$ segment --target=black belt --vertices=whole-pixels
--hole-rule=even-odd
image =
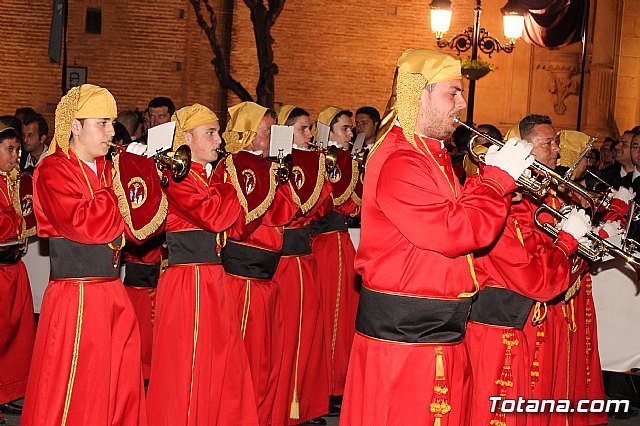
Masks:
[[[51,274],[52,279],[83,278],[114,278],[119,277],[120,272],[119,265],[119,253],[114,251],[108,244],[85,244],[72,241],[65,238],[50,238],[49,243]],[[120,236],[112,243],[116,246],[121,246],[122,242]],[[114,260],[117,265],[114,267]]]
[[[533,300],[505,288],[487,287],[478,292],[474,299],[471,310],[470,319],[472,321],[495,326],[512,327],[518,329],[523,329],[528,317],[534,302]]]
[[[311,232],[309,228],[305,227],[306,228],[285,228],[283,245],[282,250],[282,256],[301,256],[311,254]]]
[[[16,246],[4,247],[0,247],[0,265],[11,265],[15,264],[19,261],[22,254],[22,246]]]
[[[160,264],[146,264],[131,262],[127,262],[125,271],[126,273],[123,282],[125,285],[135,287],[157,287],[158,280],[159,278]]]
[[[335,211],[331,211],[328,215],[317,221],[315,221],[310,225],[311,233],[315,235],[337,231],[348,231],[348,228],[346,216],[339,213]]]
[[[191,264],[197,263],[212,264],[220,264],[221,260],[216,252],[216,240],[217,234],[202,230],[189,230],[191,231],[171,232],[166,232],[166,238],[168,245],[168,265]]]
[[[225,272],[231,274],[251,279],[264,280],[269,280],[274,276],[280,257],[280,252],[266,250],[233,241],[228,240],[222,251],[222,262]]]
[[[464,338],[467,320],[472,299],[462,299],[450,300],[405,296],[379,292],[371,290],[363,286],[361,290],[356,322],[356,330],[360,333],[378,339],[397,342],[410,343],[460,343]]]

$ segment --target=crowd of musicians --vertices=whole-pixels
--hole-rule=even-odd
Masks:
[[[176,125],[168,162],[148,152],[147,137],[132,138],[109,90],[88,83],[71,89],[56,106],[54,135],[47,147],[47,122],[36,112],[0,124],[0,401],[5,412],[22,412],[21,425],[272,425],[327,424],[323,416],[339,414],[343,425],[594,425],[607,423],[607,412],[516,413],[491,400],[604,400],[589,260],[578,252],[594,242],[588,235],[619,245],[628,224],[640,154],[640,131],[623,133],[615,162],[601,172],[592,167],[591,137],[578,131],[557,131],[547,115],[528,115],[503,137],[495,127],[456,133],[471,149],[463,163],[452,162],[447,146],[465,104],[459,60],[441,52],[409,49],[398,59],[391,97],[382,120],[374,108],[364,107],[356,113],[357,131],[366,136],[353,149],[353,112],[339,107],[325,107],[314,122],[302,106],[284,105],[277,112],[248,101],[229,108],[225,130],[214,112],[199,103],[176,109],[168,98],[154,98],[147,111],[150,127],[171,121]],[[22,257],[28,237],[48,239],[51,272],[36,330],[29,279]],[[522,187],[524,179],[533,177],[538,164],[553,170],[568,167],[567,184],[550,184],[541,195]],[[286,158],[270,156],[271,128],[276,124],[293,127],[292,152]],[[572,184],[604,190],[606,202],[594,204],[589,192],[571,191]],[[361,235],[357,255],[346,223],[361,219]],[[174,171],[178,153],[189,151],[185,174]]]

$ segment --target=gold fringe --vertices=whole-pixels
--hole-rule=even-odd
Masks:
[[[64,426],[66,425],[67,418],[71,400],[74,382],[76,374],[79,354],[79,350],[82,328],[84,305],[84,285],[79,283],[78,308],[76,326],[71,367],[70,375],[69,377],[62,420],[61,425]]]
[[[359,174],[359,170],[358,165],[356,161],[352,159],[351,162],[352,167],[351,174],[351,180],[349,184],[343,193],[338,197],[333,200],[335,207],[343,204],[351,197],[358,182]]]
[[[238,199],[245,213],[245,224],[247,224],[263,215],[273,202],[277,188],[276,176],[274,171],[279,167],[275,163],[271,165],[269,176],[269,191],[266,198],[255,208],[249,212],[248,206],[248,202],[239,182],[233,156],[227,156],[225,163],[227,170],[225,173],[225,177],[229,175],[231,179],[231,182],[236,191]]]
[[[53,154],[56,150],[56,146],[59,146],[68,159],[70,157],[68,152],[69,148],[69,142],[71,134],[71,126],[74,116],[77,111],[80,94],[80,86],[77,86],[70,89],[61,99],[56,108],[55,115],[55,126],[54,135],[48,150],[48,154]]]
[[[580,289],[581,281],[580,277],[577,277],[577,278],[573,285],[569,288],[565,294],[564,302],[565,301],[566,302],[572,299],[579,290]]]
[[[452,408],[448,402],[448,396],[449,390],[446,381],[444,370],[443,350],[441,346],[436,346],[434,350],[436,358],[436,366],[434,390],[432,401],[430,405],[430,412],[434,414],[435,419],[434,422],[434,426],[440,425],[442,417],[450,412]]]
[[[318,174],[313,192],[307,201],[303,204],[301,200],[296,192],[297,188],[290,181],[289,184],[291,185],[293,196],[294,201],[300,208],[303,214],[308,212],[317,202],[321,193],[325,180],[326,176],[325,159],[324,155],[319,155],[319,163]]]
[[[128,203],[126,193],[119,178],[119,155],[114,155],[113,159],[115,175],[113,178],[113,189],[118,201],[118,206],[121,213],[126,224],[129,228],[134,236],[139,240],[143,240],[151,235],[162,226],[167,215],[168,207],[168,203],[164,192],[161,192],[161,201],[157,211],[151,221],[139,229],[134,228],[132,221]]]

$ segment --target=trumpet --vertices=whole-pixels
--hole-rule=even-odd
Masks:
[[[596,261],[601,260],[604,254],[608,254],[622,259],[636,270],[636,274],[640,273],[640,259],[632,254],[630,247],[625,247],[621,248],[602,238],[594,232],[590,231],[584,235],[592,244],[579,243],[577,251],[582,256],[592,261]],[[534,215],[534,221],[539,227],[556,239],[560,230],[549,223],[541,223],[537,216],[545,211],[551,214],[559,220],[566,218],[563,213],[548,205],[543,203],[536,211]]]
[[[168,150],[157,152],[153,157],[160,171],[164,168],[168,168],[174,181],[179,181],[185,177],[190,170],[191,162],[191,151],[188,145],[183,145],[174,151]],[[124,150],[126,150],[126,146],[116,144],[111,142],[107,142],[107,145],[115,148],[117,154],[121,153]],[[161,178],[161,183],[164,185],[168,184],[167,178]]]
[[[292,163],[292,158],[291,154],[284,155],[281,148],[278,153],[277,157],[267,157],[267,160],[278,164],[278,166],[275,170],[276,176],[280,184],[286,184],[289,180],[293,166]]]
[[[593,216],[600,208],[608,208],[614,195],[609,192],[605,193],[600,193],[586,189],[578,183],[566,178],[537,160],[528,168],[533,172],[533,176],[522,175],[517,179],[517,184],[536,197],[541,199],[544,198],[552,185],[558,186],[563,185],[586,200],[591,208]],[[454,122],[458,123],[477,135],[500,147],[504,147],[504,142],[496,139],[463,122],[457,118],[453,118]],[[484,153],[476,154],[470,145],[469,152],[476,161],[484,163]]]
[[[335,146],[329,146],[325,149],[322,145],[315,142],[309,142],[308,146],[310,150],[321,152],[325,155],[325,168],[328,173],[332,172],[335,168],[337,164],[338,158],[338,148]]]
[[[360,173],[364,173],[369,150],[364,148],[357,152],[352,154],[352,159],[357,162]]]
[[[215,150],[218,154],[220,158],[225,158],[230,155],[232,155],[233,154],[229,152],[224,149],[225,148],[220,147],[218,148],[215,149]]]

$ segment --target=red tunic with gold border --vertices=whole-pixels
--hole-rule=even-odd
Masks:
[[[155,312],[156,290],[160,269],[162,245],[165,238],[164,233],[160,233],[139,245],[127,244],[123,251],[123,259],[126,263],[125,270],[125,276],[123,282],[128,295],[131,300],[139,324],[142,348],[142,362],[144,379],[148,380],[150,376],[153,334],[153,327]]]
[[[570,400],[573,408],[577,407],[578,401],[587,399],[592,400],[605,399],[598,349],[596,314],[592,294],[592,283],[589,271],[590,263],[575,253],[570,259],[572,268],[569,283],[569,289],[558,296],[555,303],[548,308],[558,319],[555,325],[555,341],[556,353],[553,380],[553,398]],[[594,412],[584,413],[556,413],[551,416],[550,424],[560,423],[570,425],[594,425],[607,423],[607,414]],[[615,198],[609,210],[604,212],[604,220],[624,220],[626,204]],[[578,199],[574,198],[573,203],[579,203]]]
[[[357,216],[360,211],[360,206],[353,197],[360,173],[356,162],[352,160],[350,152],[338,149],[338,160],[335,169],[326,175],[332,187],[334,208],[329,214],[311,225],[313,237],[312,243],[313,251],[319,266],[319,282],[321,283],[324,302],[324,331],[329,379],[329,395],[343,395],[352,342],[355,330],[355,321],[359,298],[359,284],[356,280],[357,275],[354,267],[355,249],[350,237],[346,221],[346,215]]]
[[[293,189],[316,188],[310,197],[297,197],[305,213],[300,213],[285,229],[283,251],[274,279],[278,286],[283,301],[285,330],[283,358],[273,413],[273,425],[290,425],[299,424],[328,413],[328,376],[324,343],[322,314],[323,302],[321,288],[318,279],[318,265],[311,249],[309,224],[314,220],[324,216],[332,210],[331,189],[324,177],[322,160],[318,153],[298,151],[294,151],[292,185],[300,185]],[[309,157],[304,160],[296,159],[301,152],[300,156]],[[304,166],[298,165],[307,159]]]
[[[169,265],[159,281],[158,287],[154,334],[154,348],[147,402],[150,425],[258,425],[256,405],[247,356],[238,324],[235,301],[225,286],[224,272],[219,256],[219,234],[237,222],[244,220],[233,186],[217,180],[213,174],[207,178],[206,170],[200,164],[192,163],[190,173],[180,182],[171,181],[165,191],[169,203],[167,221],[165,229],[169,248]]]
[[[586,399],[605,399],[598,349],[596,314],[592,294],[592,283],[589,271],[589,263],[575,254],[571,259],[573,268],[570,280],[570,289],[560,295],[560,301],[549,308],[562,320],[558,321],[556,331],[556,343],[557,353],[554,380],[553,398],[570,400],[573,407],[577,407],[578,401]],[[558,422],[570,425],[594,425],[606,423],[607,413],[575,413],[557,413],[552,416],[551,423]]]
[[[466,425],[470,422],[471,372],[467,349],[463,341],[468,312],[476,286],[470,253],[491,243],[502,228],[510,206],[510,193],[515,187],[514,180],[496,167],[486,167],[480,186],[462,190],[453,173],[449,156],[440,141],[415,137],[417,148],[406,141],[401,128],[396,125],[383,140],[367,164],[362,213],[362,238],[356,258],[356,270],[364,276],[341,416],[341,425],[387,425],[410,424]]]
[[[260,425],[270,425],[282,360],[284,339],[284,316],[281,296],[273,276],[280,258],[283,242],[284,225],[290,222],[298,210],[298,206],[293,201],[289,185],[282,185],[275,191],[273,200],[264,215],[252,221],[249,227],[239,223],[228,231],[226,244],[222,251],[222,260],[225,271],[225,284],[235,304],[240,327],[250,366]],[[222,179],[227,171],[224,162],[220,162],[215,173]],[[268,177],[257,182],[248,182],[254,186],[252,191],[261,186],[269,187]],[[265,161],[258,157],[253,161]]]
[[[25,395],[35,336],[35,323],[32,296],[26,267],[20,258],[22,245],[7,245],[0,248],[0,331],[0,404],[8,403]],[[14,185],[7,180],[7,176],[3,174],[0,178],[0,244],[6,244],[20,238],[22,223],[22,219],[17,213],[14,207]]]
[[[103,158],[96,159],[97,174],[70,150],[69,158],[60,150],[44,158],[34,172],[34,204],[39,236],[49,238],[52,277],[44,294],[21,425],[98,425],[103,424],[146,425],[141,359],[140,335],[134,311],[119,277],[117,249],[123,242],[123,234],[127,232],[112,185],[112,164]]]
[[[577,248],[577,241],[567,233],[561,231],[557,245],[534,223],[534,213],[538,206],[525,195],[521,202],[513,204],[504,229],[500,234],[497,241],[488,248],[476,252],[475,261],[477,276],[481,284],[481,290],[472,305],[465,341],[467,345],[473,374],[472,425],[485,426],[493,422],[502,426],[525,425],[530,414],[502,413],[499,407],[491,412],[492,402],[490,396],[516,400],[520,397],[527,399],[530,395],[530,356],[526,336],[523,329],[535,301],[548,301],[568,286],[570,267],[567,256]],[[477,179],[469,177],[464,185],[473,185]]]

